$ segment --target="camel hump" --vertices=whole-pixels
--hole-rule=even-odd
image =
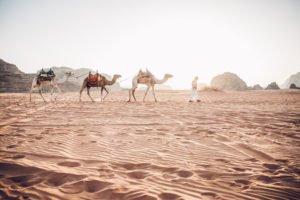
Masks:
[[[42,68],[42,69],[38,71],[37,77],[38,81],[49,81],[54,80],[52,79],[56,76],[55,75],[54,71],[50,68],[45,68],[47,69]]]
[[[153,75],[147,68],[145,72],[140,69],[139,74],[138,72],[138,77],[141,78],[148,78],[153,77]]]
[[[39,73],[37,74],[54,74],[54,70],[53,72],[52,68],[43,68],[37,72]]]
[[[147,67],[146,70],[146,74],[150,76],[154,76],[153,75],[148,69]]]

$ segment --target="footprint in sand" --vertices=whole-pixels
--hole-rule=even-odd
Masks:
[[[187,178],[193,176],[193,173],[189,171],[183,170],[177,172],[178,176],[179,176],[183,178]]]
[[[56,164],[58,165],[68,167],[76,167],[80,166],[80,163],[76,162],[66,161],[62,162]]]
[[[274,164],[264,163],[263,166],[264,167],[271,170],[276,170],[282,167],[279,166],[281,165]]]
[[[89,181],[81,181],[73,183],[68,185],[64,185],[60,190],[61,191],[64,193],[71,194],[75,194],[80,193],[84,191],[90,193],[94,193],[104,189],[112,184],[108,182],[106,182],[95,180],[91,180]]]
[[[87,177],[84,175],[78,175],[66,173],[48,172],[44,174],[48,174],[45,183],[50,186],[56,186],[54,187],[61,186],[67,183],[81,180]]]
[[[252,183],[250,181],[243,179],[239,179],[235,180],[236,183],[244,185],[249,185]]]
[[[9,145],[5,148],[15,148],[19,145]]]
[[[242,190],[246,190],[249,189],[252,183],[253,182],[243,179],[238,179],[233,181],[236,182],[232,184],[232,186],[236,186],[242,188]]]
[[[143,179],[147,177],[148,175],[148,173],[143,171],[134,171],[129,173],[128,172],[128,176],[135,179]]]
[[[33,186],[40,183],[44,181],[44,179],[43,178],[32,175],[26,175],[22,176],[16,176],[8,178],[10,180],[14,182],[15,183],[16,183],[20,186],[24,187],[28,187]]]
[[[167,193],[162,193],[158,195],[161,199],[162,200],[174,200],[181,199],[181,196],[178,195],[173,193],[169,193],[165,192]]]
[[[202,194],[201,192],[202,198],[204,200],[218,199],[221,197],[216,194],[217,193],[211,192],[203,192]]]
[[[120,164],[119,166],[128,170],[132,170],[137,169],[146,168],[150,166],[152,164],[146,163],[141,163],[137,164],[133,163],[123,163],[125,164]]]
[[[260,181],[267,184],[274,182],[273,178],[265,175],[258,175],[256,178],[256,180]]]
[[[215,161],[217,161],[225,163],[230,163],[230,161],[225,159],[219,158],[221,159],[215,159]]]
[[[276,159],[275,161],[282,163],[289,163],[289,160],[287,159]]]
[[[233,167],[235,168],[231,168],[234,170],[240,172],[245,172],[247,169],[237,167]]]
[[[199,173],[198,171],[198,176],[199,176],[204,179],[209,180],[214,180],[220,176],[218,173],[209,171],[200,171]]]
[[[35,138],[36,140],[40,140],[44,138],[41,136],[36,136]]]
[[[27,157],[24,155],[16,155],[11,158],[13,159],[21,159]]]
[[[256,162],[257,162],[259,161],[255,158],[248,158],[250,159],[245,159],[245,161]]]

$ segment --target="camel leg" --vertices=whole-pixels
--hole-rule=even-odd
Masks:
[[[136,88],[132,90],[132,95],[135,101],[137,101],[135,95]]]
[[[32,88],[30,91],[30,103],[31,101],[31,100]]]
[[[53,93],[54,87],[55,86],[51,85],[51,103],[53,100]]]
[[[157,101],[155,93],[154,86],[152,86],[152,90],[153,96],[155,100],[156,103]]]
[[[87,91],[87,93],[90,98],[93,103],[94,101],[90,94],[90,88],[88,86]]]
[[[137,90],[138,85],[137,81],[135,78],[132,82],[132,87],[129,91],[129,98],[128,102],[132,101],[131,100],[131,94],[136,102],[136,100],[135,95],[134,95],[136,88]]]
[[[104,99],[103,98],[103,92],[104,88],[102,86],[101,89],[101,103]]]
[[[30,99],[29,99],[31,103],[32,97],[31,99],[32,93],[32,92],[34,89],[34,85],[32,85],[30,92]]]
[[[148,86],[145,93],[143,98],[143,102],[145,102],[145,99],[150,88],[149,86]]]
[[[134,100],[137,101],[135,95],[134,96],[135,91],[137,88],[138,87],[134,87],[130,89],[129,92],[129,98],[128,102],[131,102],[131,96],[133,96]]]
[[[60,95],[61,91],[58,85],[56,83],[54,86],[57,90]],[[55,97],[55,102],[57,99],[57,94]]]
[[[42,98],[45,103],[46,101],[43,96],[41,91],[41,87],[37,88],[39,89],[39,93]]]
[[[84,85],[83,84],[80,91],[79,100],[81,103],[81,97],[83,90],[87,87]]]
[[[131,95],[132,89],[130,89],[129,92],[129,100],[126,102],[131,102]]]
[[[32,87],[30,91],[30,103],[32,100],[32,98],[31,98],[33,90],[36,88]]]
[[[37,84],[36,78],[34,78],[32,84],[30,92],[30,103],[32,99],[31,98],[32,93],[35,88],[36,88]]]
[[[103,102],[109,93],[109,91],[104,87],[105,92],[106,90],[106,95],[104,96],[103,100]]]

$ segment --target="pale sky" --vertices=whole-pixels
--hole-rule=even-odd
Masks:
[[[214,76],[229,71],[238,74],[248,85],[259,84],[264,86],[273,81],[282,84],[290,75],[300,71],[300,0],[106,0],[48,0],[0,0],[0,57],[6,61],[15,64],[24,72],[35,72],[42,67],[61,66],[66,66],[74,68],[88,67],[109,74],[121,74],[123,79],[130,77],[141,68],[147,68],[159,78],[165,73],[172,73],[175,77],[166,83],[174,88],[190,88],[191,82],[195,75],[199,75],[199,82],[209,83]],[[124,81],[121,85],[128,86],[131,81]]]

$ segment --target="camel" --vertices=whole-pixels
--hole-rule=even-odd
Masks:
[[[109,80],[105,77],[104,76],[97,73],[96,75],[90,75],[84,79],[80,92],[80,96],[79,99],[81,102],[81,95],[84,89],[87,88],[87,93],[90,98],[92,102],[94,102],[93,98],[90,95],[90,91],[89,91],[91,87],[101,87],[101,101],[105,101],[104,100],[109,93],[105,86],[109,85],[113,85],[117,80],[117,79],[121,77],[122,76],[117,74],[113,75],[113,76],[112,80]],[[107,91],[106,92],[106,94],[103,98],[103,90]]]
[[[129,91],[129,98],[128,102],[132,101],[131,100],[131,94],[136,102],[135,92],[136,88],[137,90],[138,84],[143,84],[147,86],[147,88],[143,98],[143,102],[145,102],[145,99],[150,88],[151,86],[152,90],[152,93],[156,103],[157,101],[157,97],[156,99],[154,87],[157,84],[161,84],[165,83],[168,79],[173,77],[173,75],[169,74],[165,74],[163,79],[160,80],[155,77],[152,73],[147,70],[144,73],[141,69],[138,74],[138,75],[135,76],[132,81],[132,87]]]
[[[54,88],[57,88],[58,92],[60,93],[61,91],[59,87],[58,86],[58,84],[63,84],[68,81],[69,78],[75,74],[72,72],[66,72],[65,74],[65,78],[62,82],[58,82],[58,80],[54,73],[51,75],[53,75],[51,78],[41,79],[40,74],[34,77],[31,88],[30,93],[30,103],[31,101],[31,95],[33,91],[33,90],[38,89],[39,93],[42,98],[45,103],[46,101],[43,96],[41,90],[43,86],[50,86],[51,88],[51,101],[53,101],[52,95],[53,95]],[[58,97],[55,97],[55,101],[57,98]]]

